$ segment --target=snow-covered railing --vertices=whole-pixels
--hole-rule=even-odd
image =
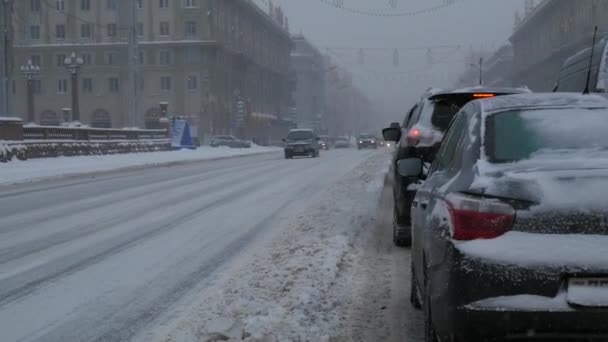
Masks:
[[[106,140],[110,141],[117,140],[155,140],[168,138],[168,131],[163,129],[106,129],[100,128],[78,127],[37,126],[23,126],[23,134],[24,140],[72,140],[77,141]]]

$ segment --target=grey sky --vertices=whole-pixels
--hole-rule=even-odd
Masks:
[[[368,95],[379,110],[378,115],[384,118],[400,118],[422,91],[430,86],[449,87],[464,65],[464,55],[471,47],[489,49],[497,48],[506,42],[512,31],[515,11],[524,7],[524,0],[458,0],[454,6],[431,13],[413,16],[390,18],[361,16],[328,6],[319,0],[273,0],[274,5],[281,5],[289,19],[291,33],[301,32],[324,51],[332,54],[335,60],[354,73],[356,82]],[[357,9],[379,11],[391,11],[388,0],[343,0],[344,6]],[[397,0],[398,7],[395,11],[413,11],[438,5],[444,0]],[[414,47],[426,47],[438,45],[461,45],[461,48],[437,48],[432,50],[435,64],[432,68],[428,66],[426,50],[405,50]],[[389,50],[366,50],[364,66],[358,63],[357,52],[358,47],[385,48]],[[392,63],[392,51],[395,47],[400,49],[400,66],[395,68]],[[255,0],[261,4],[268,0]],[[342,47],[355,48],[347,51]]]

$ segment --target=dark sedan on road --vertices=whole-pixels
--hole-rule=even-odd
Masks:
[[[286,139],[284,139],[285,145],[284,153],[286,159],[290,159],[296,156],[308,156],[316,159],[320,154],[319,138],[315,134],[313,130],[307,129],[294,129],[289,131]]]
[[[596,95],[561,94],[528,94],[499,97],[470,102],[460,111],[452,122],[426,180],[417,193],[411,207],[413,236],[411,302],[424,308],[426,341],[480,341],[498,339],[608,341],[608,169],[608,101]],[[418,177],[423,173],[423,159],[408,158],[398,161],[398,172],[405,177]]]
[[[427,91],[416,105],[412,108],[402,124],[394,123],[388,128],[383,131],[385,140],[392,141],[397,144],[393,167],[393,195],[394,199],[393,218],[393,242],[398,246],[407,246],[411,245],[410,208],[421,179],[407,179],[400,177],[395,168],[395,163],[400,159],[411,157],[421,158],[428,164],[434,160],[436,152],[443,138],[445,132],[454,115],[466,104],[472,100],[511,94],[530,93],[528,89],[473,87],[448,91],[432,89]]]
[[[375,136],[368,134],[361,134],[358,139],[357,144],[358,142],[358,149],[370,148],[377,149],[379,141],[378,140]]]
[[[210,147],[217,147],[224,146],[232,148],[251,148],[251,142],[239,139],[233,136],[229,135],[219,135],[213,137],[210,143]]]

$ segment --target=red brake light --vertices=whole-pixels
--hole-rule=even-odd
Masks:
[[[407,135],[407,141],[408,145],[417,145],[419,141],[420,137],[420,130],[417,128],[414,128],[410,129]]]
[[[472,97],[477,98],[482,98],[495,97],[495,94],[489,93],[477,93],[472,95],[474,96]]]
[[[515,215],[515,211],[512,206],[498,200],[480,198],[458,194],[449,194],[446,198],[447,206],[450,214],[452,226],[452,238],[457,240],[491,239],[502,235],[511,230],[514,222]]]

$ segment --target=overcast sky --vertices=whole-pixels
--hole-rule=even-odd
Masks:
[[[400,118],[428,86],[447,88],[465,66],[464,55],[472,48],[495,49],[506,43],[512,31],[515,10],[523,10],[525,0],[457,0],[453,6],[425,14],[390,18],[358,15],[323,4],[334,0],[273,0],[273,4],[281,5],[289,19],[291,32],[304,34],[325,53],[329,53],[334,59],[352,72],[358,85],[366,92],[383,118]],[[397,9],[391,9],[389,0],[343,0],[344,7],[375,12],[412,12],[441,4],[445,0],[397,0]],[[400,51],[400,64],[396,68],[392,63],[394,48]],[[360,64],[357,48],[365,48],[364,63]],[[426,47],[431,47],[433,65],[429,67]],[[254,0],[262,5],[269,0]]]

